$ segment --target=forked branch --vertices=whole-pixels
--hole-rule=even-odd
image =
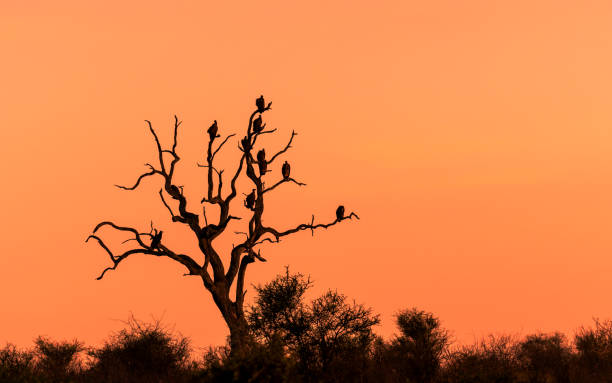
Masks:
[[[172,259],[184,265],[187,269],[190,275],[202,275],[202,268],[190,257],[184,254],[178,254],[173,251],[161,243],[161,235],[157,236],[160,232],[156,232],[155,236],[149,233],[139,233],[136,229],[117,225],[109,221],[104,221],[97,225],[93,230],[93,234],[87,237],[86,242],[92,239],[96,240],[101,247],[106,251],[114,265],[106,268],[97,279],[102,279],[106,272],[110,270],[115,270],[120,263],[131,255],[136,254],[147,254],[157,256],[164,256]],[[115,255],[99,236],[94,233],[104,226],[109,226],[119,231],[132,233],[134,237],[124,241],[124,243],[130,240],[136,241],[139,247],[125,251],[119,255]],[[146,244],[141,238],[142,235],[151,237],[151,244]],[[155,242],[156,236],[159,239]]]
[[[270,164],[280,155],[284,153],[290,148],[291,148],[291,144],[294,138],[294,137],[298,134],[294,131],[293,130],[289,141],[285,147],[285,148],[281,150],[271,157],[267,162]]]

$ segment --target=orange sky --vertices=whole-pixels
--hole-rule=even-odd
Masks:
[[[299,133],[288,156],[294,176],[309,186],[285,185],[267,201],[266,222],[283,229],[309,220],[311,214],[330,220],[339,202],[362,217],[311,236],[306,231],[261,251],[269,261],[252,265],[247,283],[267,282],[287,264],[316,281],[311,297],[333,287],[382,314],[378,333],[389,337],[395,330],[391,316],[400,309],[415,306],[436,313],[461,343],[492,332],[519,333],[559,330],[569,333],[594,318],[611,318],[612,222],[612,97],[612,4],[607,1],[378,1],[242,2],[163,1],[5,1],[0,4],[0,139],[3,144],[0,160],[3,179],[0,254],[1,340],[28,347],[37,334],[62,339],[77,337],[90,344],[99,343],[132,312],[139,319],[162,318],[201,347],[224,342],[227,330],[210,297],[196,277],[182,277],[183,269],[167,260],[132,257],[100,282],[94,279],[110,262],[101,247],[83,242],[97,222],[106,219],[147,230],[151,218],[171,246],[188,251],[193,242],[183,226],[171,223],[157,196],[160,179],[148,179],[137,192],[118,191],[112,184],[131,184],[155,156],[155,147],[143,120],[150,119],[164,141],[169,143],[173,113],[183,119],[178,148],[184,155],[177,175],[196,208],[204,186],[203,170],[195,168],[205,144],[204,130],[217,118],[223,134],[242,132],[259,93],[274,103],[265,120],[281,133],[265,140],[269,152],[283,145],[293,128]],[[233,141],[221,158],[230,170],[237,152]],[[239,237],[219,241],[226,249]]]

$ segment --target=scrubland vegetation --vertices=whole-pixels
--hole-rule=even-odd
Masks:
[[[508,336],[491,336],[471,345],[454,345],[449,334],[434,314],[412,308],[399,311],[395,317],[397,332],[391,339],[382,339],[373,332],[373,326],[379,323],[379,318],[370,308],[354,302],[336,291],[331,290],[308,303],[303,296],[312,283],[301,274],[292,274],[288,271],[267,284],[257,287],[257,298],[249,310],[248,319],[253,341],[242,353],[232,353],[229,345],[209,348],[206,352],[197,354],[190,346],[189,340],[166,329],[159,322],[148,324],[130,318],[125,329],[111,335],[100,347],[87,347],[79,341],[55,341],[41,337],[35,339],[33,348],[22,351],[9,343],[0,350],[0,382],[309,382],[326,382],[511,383],[599,383],[612,382],[612,321],[595,321],[593,325],[581,328],[571,338],[561,333],[533,334],[521,338]]]

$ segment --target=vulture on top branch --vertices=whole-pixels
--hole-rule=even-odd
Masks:
[[[261,113],[265,111],[265,101],[263,95],[260,96],[260,97],[256,99],[256,106],[259,112]]]
[[[214,122],[208,129],[208,131],[207,131],[211,139],[215,138],[217,134],[218,131],[217,120],[214,120]]]

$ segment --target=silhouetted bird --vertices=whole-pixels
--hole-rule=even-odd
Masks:
[[[337,208],[336,213],[336,217],[338,221],[342,220],[344,217],[344,215],[345,209],[343,205],[341,205]]]
[[[217,134],[218,131],[217,120],[214,120],[214,122],[208,129],[208,133],[211,139],[215,138]]]
[[[261,113],[265,111],[265,101],[263,95],[260,96],[260,97],[256,99],[256,105],[258,109],[258,113],[259,111]]]
[[[164,231],[158,231],[153,237],[150,246],[153,249],[158,248],[158,247],[160,244],[162,238],[163,232]]]
[[[258,162],[258,165],[260,173],[260,177],[264,175],[267,171],[267,162],[263,161],[264,162]]]
[[[255,197],[255,189],[252,189],[252,192],[246,197],[245,204],[246,207],[252,210],[254,209]]]
[[[171,193],[179,194],[183,194],[179,191],[181,190],[176,186],[174,185],[169,185],[171,186],[169,188]]]
[[[282,167],[282,173],[283,177],[285,180],[289,179],[290,175],[290,164],[286,161],[285,161]]]
[[[243,149],[245,152],[249,150],[250,150],[250,141],[248,137],[244,137],[241,141]]]
[[[265,149],[261,149],[257,154],[257,159],[258,163],[261,162],[266,162],[265,157]]]
[[[260,133],[265,128],[265,124],[262,125],[262,120],[261,116],[258,116],[253,122],[253,131],[256,133]]]
[[[260,173],[260,177],[264,175],[266,173],[267,169],[267,163],[265,159],[265,149],[261,149],[257,154],[257,160],[259,168]]]

